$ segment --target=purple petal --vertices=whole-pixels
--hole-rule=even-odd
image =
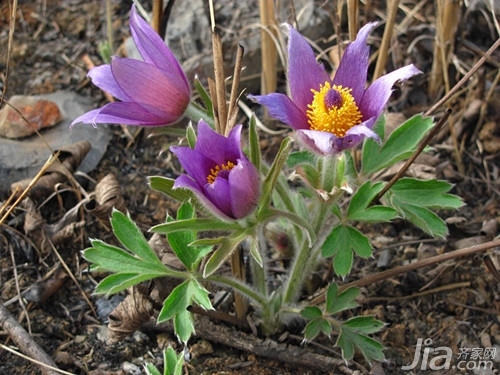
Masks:
[[[145,62],[155,65],[160,69],[173,81],[177,81],[176,86],[183,86],[189,89],[189,85],[186,77],[182,69],[175,56],[160,37],[144,19],[138,15],[134,5],[133,4],[130,17],[130,30],[135,43],[139,51]]]
[[[229,161],[235,162],[240,157],[241,149],[240,141],[241,125],[236,126],[231,133],[231,137],[227,138],[211,129],[209,125],[203,120],[198,123],[198,137],[195,148],[200,154],[214,161],[216,165],[221,165],[226,163]],[[211,166],[213,169],[214,165]]]
[[[409,65],[402,68],[398,69],[379,78],[367,89],[359,106],[361,112],[364,118],[378,117],[384,108],[392,93],[392,87],[397,80],[405,80],[422,72],[413,65]]]
[[[353,127],[346,132],[346,136],[351,135],[361,135],[365,137],[373,138],[378,140],[380,138],[379,137],[371,128],[375,122],[376,118],[373,118],[368,121]]]
[[[332,153],[335,154],[342,152],[344,150],[355,147],[356,146],[365,138],[365,136],[359,135],[347,135],[344,137],[335,139],[332,145]]]
[[[154,115],[151,113],[144,110],[144,108],[135,103],[118,102],[114,102],[105,105],[101,108],[90,111],[79,117],[72,122],[71,126],[80,122],[93,124],[94,126],[99,123],[102,124],[109,124],[113,123],[117,124],[138,125],[165,125],[165,119]]]
[[[310,129],[306,115],[306,112],[299,109],[295,103],[286,95],[279,93],[271,93],[263,96],[259,96],[248,95],[249,98],[261,105],[266,106],[269,112],[269,115],[297,130],[302,129]]]
[[[290,95],[293,101],[300,110],[305,113],[308,105],[312,102],[313,96],[311,89],[319,90],[320,86],[326,82],[330,82],[330,79],[323,66],[317,62],[313,50],[302,35],[292,27],[288,26],[289,31],[288,54],[288,69],[287,76],[289,84]]]
[[[176,178],[173,188],[184,188],[190,190],[207,210],[211,214],[216,216],[226,221],[231,221],[234,219],[229,216],[218,208],[210,199],[206,194],[192,178],[186,175],[182,175]]]
[[[338,85],[352,89],[351,94],[358,104],[363,96],[363,95],[367,77],[367,72],[369,61],[369,53],[370,49],[367,43],[367,39],[372,30],[377,24],[376,22],[366,24],[366,25],[361,28],[357,35],[356,40],[348,45],[341,59],[333,80],[333,84]]]
[[[327,132],[318,131],[312,130],[299,130],[295,132],[295,136],[298,140],[301,143],[312,151],[320,154],[327,155],[335,153],[333,148],[333,144],[337,138],[334,134]]]
[[[209,200],[221,211],[226,215],[234,219],[234,217],[231,208],[231,201],[230,188],[228,180],[224,178],[216,178],[212,184],[208,183],[204,186],[205,193]]]
[[[210,169],[215,167],[216,163],[211,159],[206,157],[199,152],[188,147],[175,146],[171,146],[170,149],[177,157],[183,168],[189,176],[195,179],[200,186],[204,186],[207,182],[207,177],[210,173]]]
[[[237,219],[245,217],[253,211],[257,206],[260,193],[259,178],[257,170],[253,164],[246,159],[238,160],[238,164],[230,171],[228,178],[230,189],[230,195],[231,209],[234,217]]]
[[[116,81],[111,70],[111,65],[107,64],[95,67],[90,70],[87,76],[92,79],[92,83],[101,89],[107,92],[119,100],[124,101],[130,101],[130,97],[125,94]]]
[[[148,63],[142,61],[125,58],[118,58],[114,57],[111,63],[111,69],[117,83],[126,95],[155,115],[166,118],[169,122],[173,122],[182,116],[189,103],[190,98],[190,94],[181,88],[176,86],[175,82],[170,81],[157,67]]]

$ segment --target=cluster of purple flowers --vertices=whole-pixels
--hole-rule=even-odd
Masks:
[[[421,72],[411,64],[380,77],[366,89],[369,55],[368,36],[377,23],[369,23],[360,30],[355,41],[348,45],[333,78],[329,76],[322,65],[317,62],[313,51],[303,36],[290,26],[288,48],[288,96],[280,93],[248,97],[267,108],[271,115],[294,129],[295,138],[307,148],[320,155],[333,155],[357,145],[366,137],[378,138],[372,128],[383,110],[391,95],[392,87],[396,81],[407,79]],[[173,124],[182,117],[190,102],[190,88],[186,77],[177,59],[156,32],[138,14],[132,5],[130,24],[131,34],[143,60],[114,57],[110,63],[92,69],[88,74],[93,83],[120,100],[89,112],[76,119],[73,123],[115,123],[132,125],[159,126]],[[260,192],[259,173],[242,151],[241,138],[242,125],[237,125],[227,137],[216,133],[203,120],[198,125],[198,138],[194,149],[187,147],[172,147],[171,151],[177,156],[186,173],[177,178],[174,187],[189,189],[211,213],[224,220],[240,219],[249,215],[257,207]]]

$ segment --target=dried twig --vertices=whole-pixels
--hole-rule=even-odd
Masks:
[[[350,287],[363,287],[401,274],[410,272],[420,268],[437,264],[448,260],[472,255],[478,253],[500,246],[500,239],[495,239],[495,240],[461,249],[442,254],[398,267],[374,274],[358,280],[340,286],[339,290],[345,290]],[[311,301],[311,305],[317,305],[323,303],[325,300],[325,294],[323,293]]]
[[[493,53],[500,45],[500,37],[495,42],[474,65],[469,71],[468,73],[464,75],[460,81],[444,96],[438,101],[429,109],[424,113],[424,116],[429,116],[433,113],[451,98],[466,82],[468,82],[471,77],[485,62]]]
[[[4,306],[0,302],[0,324],[13,340],[27,356],[34,358],[41,367],[43,375],[57,375],[61,372],[48,354],[35,342],[31,336],[16,320]],[[1,344],[2,349],[8,350],[9,349]],[[32,360],[30,358],[24,357],[26,358]]]

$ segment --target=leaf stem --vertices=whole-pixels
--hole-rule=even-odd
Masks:
[[[260,293],[254,290],[247,285],[240,281],[233,278],[227,277],[220,275],[216,274],[216,275],[213,274],[205,278],[205,279],[211,282],[222,284],[230,287],[239,292],[243,295],[254,301],[260,305],[261,307],[265,307],[267,304],[267,298]]]

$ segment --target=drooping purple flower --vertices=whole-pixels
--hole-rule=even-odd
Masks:
[[[159,126],[175,123],[184,113],[190,101],[190,88],[186,77],[178,61],[159,35],[153,30],[149,24],[138,15],[134,4],[131,9],[130,24],[131,34],[137,48],[144,61],[127,58],[113,57],[110,64],[102,65],[91,69],[88,74],[93,83],[116,98],[121,101],[109,103],[100,108],[88,112],[74,120],[72,125],[79,122],[90,123],[94,125],[101,123],[112,123],[132,125]]]
[[[227,137],[219,134],[212,130],[206,122],[202,120],[198,124],[198,137],[194,149],[180,146],[173,146],[169,149],[177,156],[186,173],[178,177],[174,184],[174,188],[185,188],[191,190],[205,207],[214,215],[226,221],[244,218],[256,208],[260,193],[259,175],[257,169],[248,159],[242,150],[240,138],[242,126],[238,125],[233,128]]]
[[[384,108],[392,93],[392,87],[396,81],[407,79],[421,72],[412,65],[405,66],[379,78],[365,90],[369,60],[369,47],[366,40],[377,23],[369,23],[360,29],[355,41],[347,46],[334,77],[332,81],[322,65],[317,62],[313,51],[303,36],[289,25],[288,60],[288,69],[287,73],[289,94],[273,93],[261,96],[248,96],[268,108],[269,114],[296,130],[295,134],[299,141],[314,152],[325,155],[334,154],[357,145],[366,137],[378,138],[372,128]]]

